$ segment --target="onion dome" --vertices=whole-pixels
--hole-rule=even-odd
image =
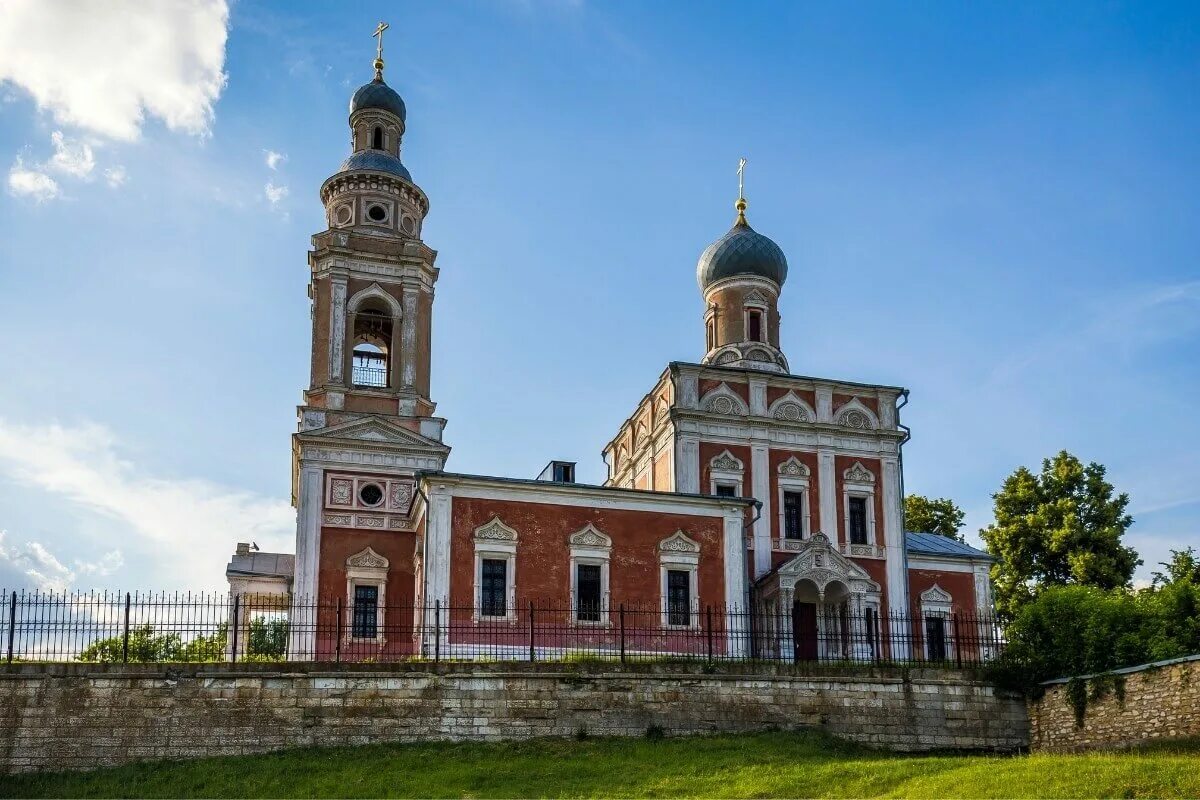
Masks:
[[[720,280],[737,276],[751,276],[769,279],[782,287],[787,275],[787,260],[781,248],[771,239],[755,231],[749,226],[744,213],[747,203],[740,197],[737,203],[738,217],[730,231],[707,247],[700,256],[697,266],[697,281],[702,291]]]
[[[373,150],[364,150],[354,154],[344,161],[338,172],[345,172],[367,170],[387,173],[412,183],[411,175],[399,158],[385,151]]]
[[[398,117],[403,124],[407,115],[405,105],[399,94],[385,83],[377,70],[376,78],[371,82],[360,87],[354,94],[350,102],[349,111],[351,115],[360,110],[376,109],[388,112]]]

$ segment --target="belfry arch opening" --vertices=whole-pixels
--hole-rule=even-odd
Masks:
[[[352,382],[357,387],[380,388],[389,387],[391,380],[392,360],[390,350],[394,323],[390,313],[369,302],[358,308],[354,316],[354,326],[352,342]]]
[[[382,126],[377,126],[373,128],[372,139],[372,148],[378,150],[384,149],[384,136]]]

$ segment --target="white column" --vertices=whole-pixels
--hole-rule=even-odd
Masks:
[[[697,408],[699,400],[698,393],[698,381],[695,375],[684,374],[679,377],[677,407],[689,409]]]
[[[331,277],[331,299],[328,360],[329,380],[338,385],[344,382],[344,370],[345,356],[347,284],[345,277]]]
[[[835,548],[840,550],[840,534],[837,522],[837,510],[835,464],[835,458],[832,450],[818,450],[818,466],[820,517],[820,530],[828,537]]]
[[[405,388],[415,386],[416,354],[416,326],[418,291],[415,287],[405,287],[403,291],[401,330],[401,351],[398,356],[402,365],[402,384]]]
[[[442,606],[441,617],[442,653],[448,653],[447,621],[449,616],[446,607],[450,599],[450,547],[452,512],[452,497],[448,488],[444,484],[430,487],[426,518],[424,552],[426,624],[425,647],[431,653],[433,648],[432,635],[427,632],[435,630],[435,602]]]
[[[771,530],[772,506],[770,494],[769,449],[766,444],[753,444],[751,453],[752,489],[754,498],[762,503],[761,512],[754,524],[754,554],[755,576],[759,577],[771,569]]]
[[[831,386],[819,385],[815,387],[817,422],[825,423],[832,422],[832,390]]]
[[[676,439],[675,446],[676,492],[698,494],[702,493],[700,485],[699,440],[694,437],[690,436],[680,436]]]
[[[890,616],[897,613],[905,615],[909,614],[908,589],[908,576],[905,569],[905,545],[903,532],[899,466],[897,457],[881,458],[882,468],[884,523],[884,540],[886,551],[887,596]],[[908,657],[908,640],[901,630],[893,630],[893,649],[902,651],[896,654],[902,658]]]
[[[292,660],[306,660],[314,657],[316,648],[316,609],[318,594],[318,576],[321,530],[321,514],[323,502],[322,470],[318,467],[302,464],[298,492],[295,569],[293,588],[294,605],[291,610],[290,647]]]
[[[765,378],[750,377],[749,382],[749,402],[750,414],[753,416],[766,416],[768,407],[767,400],[767,382]]]
[[[724,519],[723,552],[726,611],[731,612],[726,618],[727,641],[728,655],[735,657],[748,655],[749,635],[747,624],[749,611],[748,604],[748,579],[745,560],[746,550],[743,535],[743,528],[745,524],[745,509],[739,505],[726,509]]]

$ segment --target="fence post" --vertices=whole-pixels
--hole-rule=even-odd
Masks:
[[[234,594],[233,619],[232,643],[231,654],[231,663],[236,663],[238,648],[238,637],[240,626],[240,595]]]
[[[952,631],[957,667],[961,669],[962,665],[962,650],[960,637],[959,614],[956,610],[952,617]]]
[[[529,602],[529,659],[531,663],[535,661],[535,633],[534,610],[534,604],[531,599]]]
[[[11,596],[8,633],[7,652],[7,663],[11,665],[13,660],[15,625],[17,601],[17,593],[14,589]]]
[[[336,639],[335,644],[335,661],[340,662],[340,653],[342,641],[342,599],[340,595],[336,598],[336,604],[335,611],[336,615],[335,630]],[[319,604],[317,611],[319,615]]]
[[[621,603],[619,609],[620,635],[620,660],[622,664],[626,663],[625,619],[625,608],[624,603]]]
[[[440,603],[440,599],[435,599],[435,617],[434,636],[435,640],[434,645],[434,660],[436,664],[440,659],[440,618],[441,612]]]
[[[125,599],[123,628],[122,663],[128,663],[129,626],[131,599],[130,593],[127,591]]]
[[[707,639],[707,660],[712,663],[713,660],[713,639],[712,620],[711,605],[706,605],[706,617]]]

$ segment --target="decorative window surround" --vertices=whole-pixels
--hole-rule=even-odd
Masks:
[[[875,493],[876,476],[860,462],[856,462],[843,472],[843,535],[840,539],[844,553],[848,555],[875,557],[876,546]],[[850,538],[850,497],[859,497],[865,499],[866,513],[866,544],[852,544]]]
[[[794,456],[778,465],[777,514],[779,535],[776,541],[776,549],[784,551],[799,549],[802,542],[811,536],[811,506],[809,489],[810,471],[808,467]],[[785,495],[788,491],[802,495],[803,511],[801,518],[801,539],[788,539],[785,535]]]
[[[659,543],[660,585],[662,624],[664,628],[681,629],[696,629],[700,627],[699,610],[698,572],[701,550],[699,543],[689,538],[681,530]],[[668,591],[668,575],[669,571],[681,571],[689,573],[690,624],[684,626],[669,624]]]
[[[374,530],[400,530],[408,527],[408,516],[414,494],[414,482],[411,478],[395,479],[363,474],[343,474],[327,473],[325,479],[325,512],[322,517],[323,525]],[[359,497],[363,487],[370,484],[378,485],[383,491],[383,501],[373,506],[368,505]]]
[[[368,547],[346,559],[345,563],[347,587],[347,599],[344,624],[345,642],[372,642],[381,644],[385,642],[384,631],[386,603],[386,591],[389,560]],[[353,623],[355,588],[359,586],[374,586],[377,590],[376,631],[377,635],[373,638],[363,638],[353,637]]]
[[[736,496],[745,496],[743,484],[744,474],[744,464],[727,449],[709,461],[710,481],[709,494],[717,495],[717,485],[734,485],[736,489]]]
[[[582,529],[570,535],[569,539],[570,557],[570,595],[572,614],[572,622],[579,625],[606,626],[610,624],[609,612],[610,598],[610,567],[612,539],[589,523]],[[600,620],[596,621],[578,620],[577,583],[577,566],[581,564],[600,566],[601,594]]]
[[[474,534],[474,554],[473,621],[516,621],[516,556],[518,540],[517,531],[506,525],[497,517],[493,517],[489,522],[475,529]],[[502,616],[480,616],[482,605],[482,564],[485,559],[506,561],[506,614]]]
[[[377,283],[372,283],[371,285],[355,293],[347,303],[347,311],[356,312],[361,304],[369,298],[376,298],[382,300],[389,308],[393,317],[398,320],[403,316],[401,305],[392,295],[387,292]]]
[[[941,618],[947,622],[944,630],[946,654],[953,653],[955,647],[953,626],[949,625],[952,613],[953,597],[936,583],[931,588],[920,594],[922,628],[921,634],[926,661],[930,659],[930,643],[925,633],[924,620],[929,617]]]

